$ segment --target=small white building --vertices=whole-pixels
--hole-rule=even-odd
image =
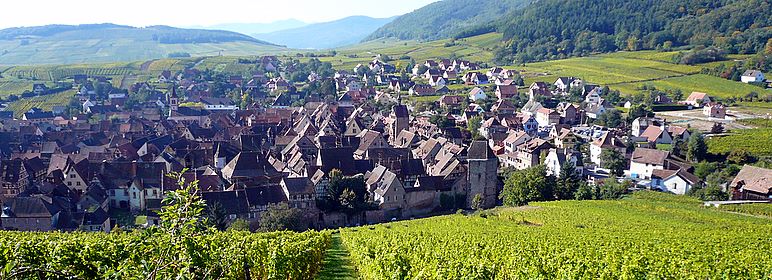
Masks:
[[[741,82],[746,83],[762,82],[765,81],[765,77],[763,73],[761,71],[755,70],[746,70],[741,77]]]
[[[470,100],[475,101],[481,100],[485,100],[487,97],[487,96],[484,91],[480,88],[479,87],[475,87],[469,92],[469,96]]]
[[[681,169],[677,170],[653,170],[651,178],[651,187],[676,194],[685,195],[693,187],[699,184],[699,180],[696,176]]]

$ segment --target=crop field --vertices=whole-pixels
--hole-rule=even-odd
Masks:
[[[679,89],[683,91],[686,97],[691,92],[695,91],[708,93],[709,95],[721,98],[742,97],[752,92],[758,92],[762,97],[765,90],[759,87],[704,74],[697,74],[680,77],[670,78],[644,82],[621,84],[611,87],[618,89],[623,92],[631,92],[644,84],[650,84],[659,89]]]
[[[755,203],[753,204],[731,205],[723,205],[719,208],[722,210],[740,213],[747,214],[751,215],[764,216],[772,218],[772,203]]]
[[[573,58],[568,59],[534,63],[528,64],[524,67],[515,68],[527,74],[545,74],[550,78],[536,79],[547,82],[554,82],[554,77],[561,76],[568,76],[579,77],[590,82],[604,85],[654,80],[669,77],[681,76],[686,74],[699,72],[700,68],[692,66],[674,64],[651,60],[616,57],[593,56],[589,57]]]
[[[360,277],[367,279],[715,279],[767,279],[772,277],[772,259],[764,258],[772,248],[772,219],[744,216],[709,208],[703,208],[698,200],[687,197],[660,193],[642,192],[618,201],[568,201],[536,203],[520,208],[507,208],[466,216],[462,214],[341,230],[342,240]]]
[[[190,279],[178,271],[186,271],[200,279],[312,279],[320,269],[326,252],[330,245],[330,232],[316,232],[294,233],[290,232],[252,233],[235,231],[201,234],[186,239],[184,244],[174,243],[163,231],[147,232],[115,233],[58,233],[0,232],[0,251],[4,252],[0,257],[0,279]],[[190,267],[173,263],[175,259],[190,262]]]
[[[734,150],[744,150],[755,156],[772,156],[772,128],[758,128],[754,129],[734,130],[729,132],[730,135],[718,137],[712,137],[707,140],[708,148],[709,152],[715,154],[727,154]]]
[[[64,106],[68,105],[71,99],[76,94],[75,90],[70,90],[62,92],[56,94],[40,96],[36,96],[28,98],[24,98],[9,104],[6,110],[13,111],[16,118],[18,118],[30,109],[34,107],[40,108],[44,110],[51,110],[53,106],[61,105]]]

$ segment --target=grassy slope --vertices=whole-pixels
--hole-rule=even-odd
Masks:
[[[699,201],[687,197],[658,193],[644,192],[619,201],[569,201],[534,203],[535,208],[506,208],[490,213],[487,217],[455,215],[342,230],[342,236],[361,275],[366,278],[393,277],[432,279],[467,278],[473,275],[494,275],[499,278],[549,279],[608,278],[706,279],[716,277],[738,279],[755,279],[767,277],[772,268],[772,260],[758,258],[759,254],[764,255],[772,248],[772,219],[743,216],[703,207]]]
[[[107,40],[80,40],[54,41],[42,40],[26,45],[22,45],[19,40],[6,41],[0,39],[0,65],[39,64],[64,64],[87,63],[100,63],[118,61],[138,61],[166,57],[169,53],[178,52],[186,52],[194,56],[207,56],[218,55],[221,50],[223,55],[234,56],[242,56],[283,52],[288,49],[279,47],[248,42],[209,43],[201,44],[162,44],[152,41],[140,41],[125,39],[109,39]]]

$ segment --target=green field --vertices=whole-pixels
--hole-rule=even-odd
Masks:
[[[75,90],[68,90],[60,93],[42,96],[36,96],[28,98],[23,98],[18,101],[10,103],[6,110],[13,111],[15,116],[17,118],[30,109],[34,107],[40,108],[44,110],[51,110],[53,106],[67,106],[76,92]]]
[[[180,52],[186,52],[194,56],[213,56],[221,54],[227,56],[244,56],[287,52],[286,48],[274,46],[257,44],[245,41],[239,42],[187,44],[160,44],[152,40],[140,41],[133,39],[111,39],[107,40],[68,40],[62,41],[46,40],[34,41],[27,45],[22,44],[20,40],[0,40],[0,53],[8,52],[0,56],[0,65],[55,64],[100,63],[118,61],[140,61],[157,58],[165,58],[169,53]]]
[[[715,154],[727,154],[734,150],[744,150],[755,156],[772,156],[772,128],[758,128],[754,129],[747,129],[730,131],[729,135],[720,137],[712,137],[707,140],[708,147],[709,152]]]
[[[618,201],[568,201],[537,203],[521,208],[503,208],[488,212],[484,215],[454,215],[341,230],[341,236],[361,277],[365,279],[718,279],[767,279],[772,277],[772,259],[764,258],[772,249],[772,219],[745,216],[709,208],[703,208],[698,200],[687,197],[660,193],[644,192]]]
[[[722,210],[734,212],[747,214],[751,215],[764,216],[772,218],[772,203],[756,203],[754,204],[730,205],[723,205],[719,208]]]

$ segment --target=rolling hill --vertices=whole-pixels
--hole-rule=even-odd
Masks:
[[[395,18],[374,18],[363,16],[353,16],[330,22],[319,23],[297,28],[262,34],[254,34],[253,37],[298,49],[323,49],[339,47],[357,43],[379,28],[392,21]]]
[[[445,0],[430,4],[405,15],[398,17],[390,23],[383,26],[366,38],[368,40],[390,37],[406,40],[432,40],[448,38],[471,28],[484,28],[489,26],[496,20],[508,13],[528,6],[532,0]]]
[[[0,30],[0,65],[97,63],[106,62],[147,60],[166,57],[172,54],[184,54],[192,56],[225,55],[252,55],[269,52],[274,53],[283,51],[285,48],[241,34],[228,31],[174,28],[166,26],[155,26],[140,28],[110,24],[93,24],[91,25],[56,25],[14,28]]]
[[[209,26],[194,26],[190,28],[214,30],[226,30],[249,35],[274,32],[284,30],[297,28],[307,26],[309,23],[294,19],[288,19],[265,23],[226,23]]]
[[[615,0],[543,0],[501,18],[498,28],[508,43],[496,53],[498,62],[511,61],[525,62],[559,58],[567,56],[581,56],[598,52],[611,52],[619,50],[668,49],[683,46],[714,46],[732,53],[747,54],[760,52],[772,35],[772,16],[772,4],[767,0],[722,0],[700,1],[664,0],[660,1],[640,0],[619,1]]]

